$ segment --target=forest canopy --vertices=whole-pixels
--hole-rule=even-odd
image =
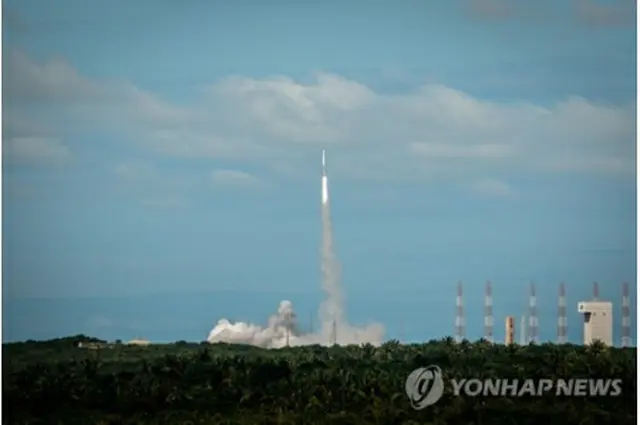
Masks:
[[[636,348],[611,348],[598,344],[585,346],[547,344],[522,346],[493,344],[485,341],[456,343],[451,339],[406,345],[393,341],[380,346],[310,346],[270,350],[247,346],[185,342],[140,346],[112,343],[80,335],[51,341],[4,344],[3,423],[27,424],[32,423],[91,424],[96,423],[167,424],[185,423],[216,424],[401,424],[598,424],[607,423],[636,424]],[[616,378],[622,380],[622,393],[616,397],[560,397],[550,394],[537,397],[482,397],[454,396],[450,387],[445,387],[443,397],[436,403],[422,410],[413,409],[405,391],[405,380],[414,369],[438,364],[445,378],[502,378],[535,379]]]

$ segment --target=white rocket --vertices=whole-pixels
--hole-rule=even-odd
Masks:
[[[328,185],[326,169],[326,164],[325,151],[323,148],[322,153],[322,178],[321,182],[322,188],[322,203],[323,205],[328,203]]]

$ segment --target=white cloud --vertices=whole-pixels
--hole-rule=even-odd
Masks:
[[[308,85],[283,77],[255,79],[236,76],[221,80],[201,91],[201,97],[189,106],[172,105],[153,93],[146,93],[127,83],[88,80],[60,59],[39,65],[20,55],[12,55],[5,76],[7,86],[12,88],[6,97],[5,108],[15,116],[33,122],[84,131],[114,132],[157,154],[186,159],[223,159],[227,161],[260,163],[274,173],[291,178],[318,172],[310,165],[321,148],[329,149],[332,176],[359,179],[416,179],[445,174],[477,179],[489,172],[508,171],[530,171],[552,173],[625,173],[632,176],[635,171],[635,105],[608,105],[573,97],[548,106],[525,103],[502,103],[479,99],[449,87],[428,84],[410,93],[389,95],[378,93],[360,83],[335,75],[320,73]],[[21,102],[35,98],[45,107],[27,113]]]
[[[235,170],[214,170],[211,174],[211,180],[215,186],[232,187],[243,187],[247,188],[252,187],[264,187],[264,182],[248,173]]]
[[[34,137],[16,137],[3,140],[3,144],[2,149],[3,153],[3,157],[12,162],[18,163],[41,164],[60,164],[70,159],[70,153],[68,148],[60,143],[60,141],[52,138]]]
[[[492,178],[484,178],[473,182],[468,186],[473,192],[482,196],[493,197],[511,198],[516,195],[515,191],[507,184],[499,180]]]

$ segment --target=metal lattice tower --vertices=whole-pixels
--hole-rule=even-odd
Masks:
[[[599,287],[597,282],[594,282],[593,285],[593,298],[594,300],[598,300],[599,296]]]
[[[622,347],[629,347],[632,345],[630,328],[631,324],[630,315],[630,310],[629,287],[627,282],[623,283],[622,306],[622,339],[621,343]]]
[[[493,342],[493,320],[492,297],[492,289],[491,282],[487,281],[486,285],[485,294],[485,339],[490,342]]]
[[[558,308],[558,319],[557,338],[557,342],[560,344],[568,343],[567,332],[568,323],[566,309],[565,286],[564,283],[560,283],[559,287]]]
[[[529,342],[534,344],[537,340],[538,332],[537,302],[537,299],[536,295],[535,286],[532,282],[530,286],[529,307]]]
[[[464,316],[463,295],[462,282],[458,282],[457,287],[456,308],[455,331],[455,338],[457,342],[461,342],[465,336],[465,320]]]

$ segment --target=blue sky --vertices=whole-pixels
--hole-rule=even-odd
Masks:
[[[630,281],[635,306],[636,246],[635,134],[636,52],[633,2],[584,0],[572,2],[434,1],[265,2],[167,1],[108,2],[9,0],[3,6],[3,256],[4,340],[51,337],[81,332],[109,338],[202,339],[220,317],[263,322],[284,297],[292,300],[300,317],[314,316],[320,300],[320,149],[327,148],[336,245],[352,322],[381,321],[390,337],[418,340],[453,334],[456,282],[464,281],[468,337],[481,337],[484,280],[493,281],[497,338],[503,338],[502,316],[524,312],[529,281],[537,282],[541,339],[555,339],[557,283],[567,282],[570,338],[580,340],[576,301],[590,298],[592,282],[599,281],[601,297],[613,300],[616,311],[615,337],[619,342],[621,282]]]

